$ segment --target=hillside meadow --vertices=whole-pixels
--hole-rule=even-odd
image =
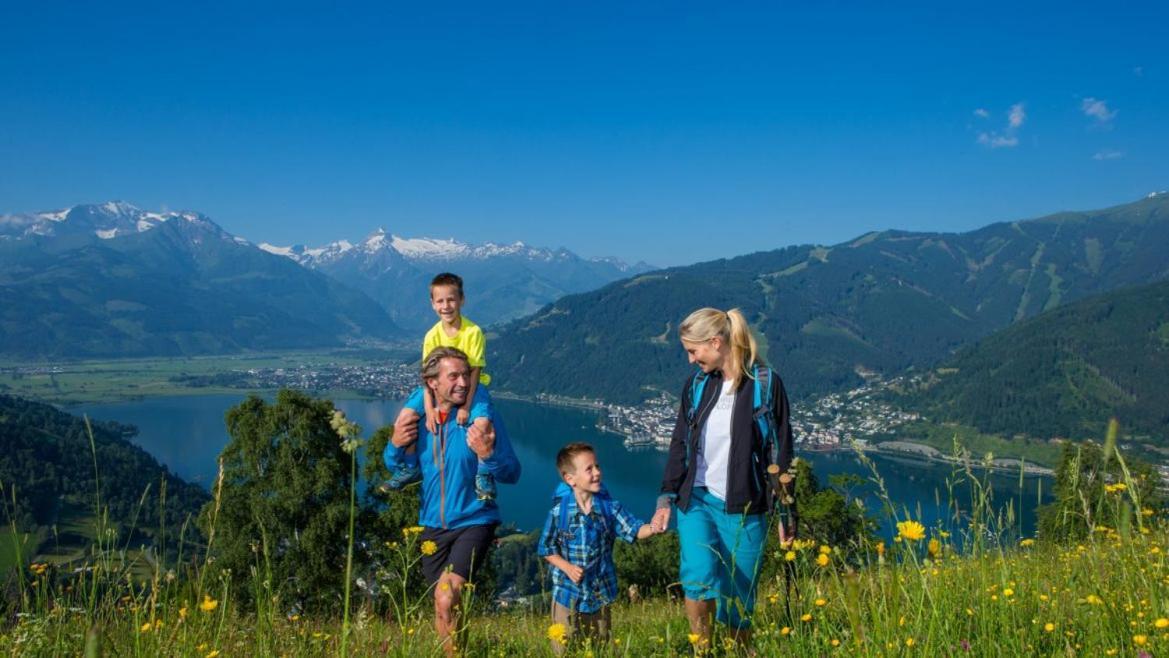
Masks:
[[[990,515],[992,491],[983,488],[969,467],[955,475],[972,478],[976,492],[947,530],[925,527],[887,500],[899,533],[889,542],[863,536],[838,547],[805,538],[785,548],[772,543],[756,612],[753,651],[758,655],[1152,656],[1169,650],[1169,519],[1142,500],[1152,485],[1115,451],[1115,426],[1104,445],[1064,461],[1063,494],[1049,518],[1059,524],[1061,542],[1014,536],[1012,517]],[[10,547],[18,567],[10,571],[4,602],[8,610],[0,635],[0,652],[15,656],[404,656],[442,655],[432,632],[431,593],[389,577],[372,587],[347,566],[336,573],[345,590],[331,611],[308,613],[287,598],[280,583],[273,582],[270,544],[253,546],[253,562],[242,579],[220,566],[214,557],[219,496],[206,510],[211,524],[205,552],[159,559],[151,552],[130,550],[102,514],[94,514],[94,543],[83,563],[29,562],[17,542]],[[741,655],[747,651],[717,632],[709,647],[689,633],[681,604],[666,588],[615,604],[613,638],[609,644],[571,643],[569,656],[650,656]],[[464,656],[551,656],[550,638],[562,636],[564,628],[550,623],[545,597],[537,596],[506,608],[469,590]],[[421,528],[407,526],[385,541],[383,573],[413,573],[426,546],[419,538]],[[1102,467],[1087,455],[1105,455]],[[14,525],[4,538],[21,536]]]

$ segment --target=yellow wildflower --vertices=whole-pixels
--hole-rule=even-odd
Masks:
[[[821,545],[818,550],[820,554],[831,554],[832,550],[831,546],[827,545]]]
[[[691,633],[687,635],[688,642],[692,645],[696,645],[699,641],[701,639],[701,635],[696,633]]]
[[[817,598],[814,603],[818,607],[822,607],[826,605],[827,603],[826,599],[822,598]]]
[[[1004,596],[1009,597],[1013,596],[1014,592],[1014,590],[1010,588],[1005,588],[1003,591]]]
[[[220,651],[216,649],[211,651],[207,654],[206,653],[206,658],[215,658],[220,655]]]
[[[876,551],[879,556],[884,556],[886,550],[885,543],[882,541],[876,543]]]
[[[567,630],[564,624],[554,623],[547,628],[547,637],[554,642],[559,643],[557,644],[563,643]]]
[[[816,561],[819,566],[823,567],[827,567],[830,563],[830,559],[828,555],[821,553],[817,557]]]
[[[1138,646],[1143,646],[1148,642],[1148,637],[1142,634],[1138,634],[1133,636],[1133,642]]]
[[[140,632],[144,633],[148,632],[152,630],[152,626],[151,622],[145,622],[140,628]]]
[[[801,621],[806,622],[810,621],[812,620],[812,616],[810,613],[806,613],[801,616]]]
[[[1034,545],[1035,540],[1031,538],[1026,538],[1021,541],[1020,544],[1021,547],[1028,547]]]
[[[791,632],[791,628],[787,626],[785,626],[780,629],[780,634],[784,636],[788,636]]]
[[[1054,623],[1049,622],[1044,625],[1044,631],[1049,633],[1054,631],[1055,627]]]
[[[215,610],[219,603],[216,599],[212,599],[210,595],[205,594],[204,599],[199,605],[200,609],[205,612],[211,612]]]
[[[838,639],[832,639],[830,644],[834,647],[838,647],[840,644],[840,640]]]
[[[905,641],[905,646],[910,647],[914,646],[915,642],[914,638],[910,637],[907,637]]]
[[[180,619],[185,619],[188,614],[188,609],[186,605],[185,605],[179,609],[179,615]]]
[[[434,554],[437,550],[437,545],[434,541],[430,540],[424,540],[420,546],[420,550],[423,555],[429,556]]]
[[[790,550],[785,553],[784,557],[785,561],[790,562],[794,561],[797,556],[796,552]]]
[[[897,523],[898,532],[898,536],[913,541],[917,541],[923,539],[925,535],[925,529],[922,524],[911,520],[901,522]]]
[[[936,538],[931,538],[927,545],[927,551],[930,556],[936,558],[940,554],[941,550],[941,545],[940,541]]]

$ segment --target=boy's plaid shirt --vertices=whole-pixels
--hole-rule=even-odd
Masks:
[[[611,499],[605,506],[595,499],[591,513],[587,516],[580,513],[576,501],[572,497],[567,516],[567,528],[559,528],[561,502],[556,503],[550,511],[538,544],[539,556],[558,555],[584,570],[580,584],[574,583],[561,569],[553,568],[553,597],[556,602],[573,611],[584,613],[594,613],[615,600],[617,593],[617,575],[612,553],[615,538],[620,538],[629,543],[636,541],[638,531],[644,523],[624,509],[619,502]],[[607,507],[608,515],[602,512]]]

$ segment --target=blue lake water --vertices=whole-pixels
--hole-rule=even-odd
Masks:
[[[559,480],[553,460],[559,447],[570,441],[588,441],[596,447],[607,488],[635,513],[648,517],[652,512],[666,458],[665,453],[649,449],[627,450],[618,436],[597,431],[594,412],[504,400],[496,401],[524,470],[518,485],[500,485],[499,502],[503,518],[525,530],[541,525],[550,506],[550,496]],[[162,397],[124,402],[72,407],[69,412],[137,426],[140,434],[133,440],[180,476],[207,486],[215,480],[217,457],[229,440],[224,423],[224,413],[244,398],[240,395]],[[946,482],[955,478],[949,465],[920,462],[873,454],[872,459],[893,501],[928,526],[947,517],[947,500],[969,502],[969,486],[957,485],[951,494]],[[890,534],[892,527],[871,482],[872,472],[851,452],[804,452],[797,455],[810,461],[821,484],[826,485],[831,474],[851,473],[871,481],[853,490],[880,522],[885,535]],[[1050,488],[1050,481],[1030,476],[1021,482],[1017,476],[994,475],[989,478],[999,508],[1013,507],[1016,528],[1028,535],[1034,532],[1034,509]],[[401,406],[401,400],[338,400],[335,405],[365,429],[367,436],[383,425],[391,424]]]

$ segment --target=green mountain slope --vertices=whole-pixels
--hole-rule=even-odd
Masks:
[[[100,501],[114,524],[136,524],[136,533],[149,538],[160,526],[160,487],[165,480],[166,494],[161,516],[172,539],[184,522],[198,513],[210,496],[204,489],[179,478],[127,438],[137,433],[134,428],[111,423],[93,423],[93,449],[83,420],[45,404],[0,394],[0,479],[7,504],[0,508],[0,519],[6,527],[13,519],[22,532],[38,526],[52,526],[64,523],[69,509],[93,510],[97,486],[95,476],[100,479]]]
[[[981,337],[1066,302],[1115,288],[1157,281],[1169,274],[1169,196],[1155,195],[1134,203],[1092,212],[1063,213],[1034,220],[996,224],[963,234],[880,232],[832,247],[800,246],[654,272],[612,284],[597,291],[566,297],[530,316],[502,328],[489,342],[491,371],[499,387],[526,393],[544,392],[597,397],[615,401],[637,401],[653,388],[676,392],[689,369],[677,341],[677,322],[700,306],[740,307],[765,338],[771,358],[796,398],[857,384],[864,369],[892,375],[910,366],[930,364]]]
[[[933,418],[962,422],[986,432],[1012,434],[1020,432],[1039,437],[1100,437],[1109,418],[1116,415],[1125,431],[1163,438],[1169,435],[1169,282],[1164,282],[1111,292],[1052,310],[992,335],[947,360],[922,389],[911,396],[911,402]]]

